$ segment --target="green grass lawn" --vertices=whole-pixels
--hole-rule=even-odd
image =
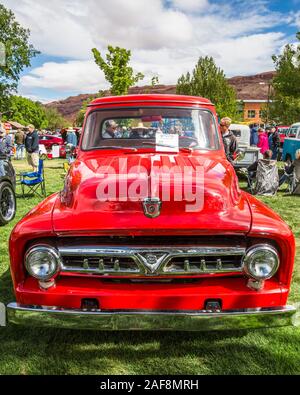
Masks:
[[[169,332],[97,332],[17,327],[0,328],[0,374],[163,374],[300,374],[300,328],[288,328],[247,331],[203,333]],[[296,236],[298,249],[290,299],[291,304],[300,300],[300,229],[299,225],[300,215],[300,199],[296,197],[286,197],[281,191],[276,197],[262,199],[281,215],[292,228]],[[13,226],[34,206],[38,203],[40,199],[32,198],[28,200],[18,199],[18,209],[16,217],[12,224],[0,229],[0,301],[9,302],[14,300],[9,270],[8,239]],[[62,188],[62,180],[60,176],[63,172],[62,160],[45,161],[47,193],[50,194]],[[25,162],[14,162],[17,172],[28,169]]]

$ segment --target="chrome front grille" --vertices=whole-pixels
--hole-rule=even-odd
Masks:
[[[106,274],[116,274],[120,275],[141,274],[145,271],[143,269],[134,255],[122,250],[109,248],[102,249],[94,248],[60,248],[59,250],[61,257],[61,265],[62,271],[67,272]]]
[[[181,274],[192,273],[196,274],[207,273],[234,272],[242,270],[242,255],[224,255],[214,256],[206,255],[188,256],[184,256],[176,257],[171,257],[166,263],[163,268],[163,273],[174,274]]]
[[[158,275],[162,276],[177,275],[189,275],[223,273],[238,273],[243,271],[243,257],[245,253],[245,248],[239,247],[176,247],[172,248],[126,247],[106,247],[63,247],[59,249],[61,260],[61,268],[62,272],[82,273],[91,274],[123,276],[151,276]]]

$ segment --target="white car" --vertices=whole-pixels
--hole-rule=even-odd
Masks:
[[[231,124],[230,129],[237,139],[238,143],[238,148],[241,153],[237,158],[234,163],[234,168],[246,168],[255,162],[262,156],[259,148],[254,146],[250,146],[250,129],[248,125],[236,124]]]

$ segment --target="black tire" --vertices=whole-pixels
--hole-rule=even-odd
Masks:
[[[0,183],[0,226],[3,226],[7,224],[12,220],[14,219],[16,212],[16,199],[14,190],[12,186],[9,182],[4,181]]]

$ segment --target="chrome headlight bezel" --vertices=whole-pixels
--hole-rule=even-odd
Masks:
[[[243,259],[243,265],[244,271],[248,277],[252,278],[259,281],[267,280],[271,278],[275,275],[278,270],[280,264],[280,260],[278,251],[273,246],[266,244],[259,244],[251,247],[247,250],[245,255]],[[254,264],[253,261],[258,254],[264,254],[262,253],[271,254],[273,257],[275,262],[273,267],[269,274],[265,276],[259,276],[252,271],[250,267]]]
[[[41,281],[47,281],[52,279],[56,277],[59,272],[61,268],[61,260],[59,252],[53,247],[48,245],[37,245],[27,250],[25,257],[25,266],[28,273],[33,277]],[[47,275],[39,275],[35,273],[32,269],[31,262],[33,255],[38,253],[43,253],[47,256],[48,254],[49,259],[53,259],[54,265],[53,266]]]

